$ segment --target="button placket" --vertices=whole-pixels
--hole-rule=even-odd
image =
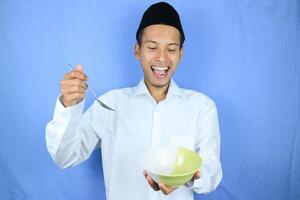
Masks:
[[[152,147],[155,147],[160,145],[160,137],[161,123],[160,108],[159,103],[155,108],[153,114],[152,131]]]

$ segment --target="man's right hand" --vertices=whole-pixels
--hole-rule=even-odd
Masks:
[[[78,103],[84,99],[86,90],[88,86],[86,82],[88,78],[83,72],[83,66],[81,65],[77,65],[75,69],[69,72],[64,75],[64,79],[60,81],[60,88],[62,96],[61,97],[61,101],[64,106],[67,107],[74,105]]]

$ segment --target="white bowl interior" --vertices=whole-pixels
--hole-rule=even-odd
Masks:
[[[145,169],[153,174],[167,175],[171,175],[174,169],[177,153],[178,148],[174,147],[157,147],[159,148],[152,149],[147,152],[144,157],[143,163],[144,169]]]

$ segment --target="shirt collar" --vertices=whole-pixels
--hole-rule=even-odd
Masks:
[[[144,78],[142,78],[139,83],[135,88],[133,92],[133,95],[134,97],[140,95],[147,95],[151,96],[151,95],[145,83]],[[170,97],[171,96],[177,96],[184,97],[183,93],[182,92],[178,86],[173,79],[171,79],[170,84],[166,98],[166,99]]]

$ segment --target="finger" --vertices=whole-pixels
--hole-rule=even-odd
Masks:
[[[64,79],[73,79],[75,78],[80,79],[84,81],[84,80],[88,80],[88,77],[84,73],[80,71],[75,69],[76,70],[73,70],[69,72],[64,75]]]
[[[174,188],[169,188],[163,184],[161,183],[159,183],[159,187],[160,189],[163,193],[163,194],[167,195],[171,193],[171,192],[175,190]]]
[[[77,64],[75,68],[76,71],[79,71],[83,73],[83,65],[81,64]]]
[[[193,179],[196,180],[194,179],[199,179],[201,176],[201,172],[199,170],[194,174]]]
[[[61,90],[62,89],[63,89],[73,86],[80,86],[86,89],[88,86],[86,82],[79,79],[64,79],[60,81]]]
[[[145,177],[146,178],[148,183],[152,188],[154,191],[158,191],[159,189],[158,184],[154,182],[152,178],[148,175],[146,169],[143,173]]]
[[[147,180],[149,185],[154,189],[152,190],[158,191],[159,189],[158,184],[152,180],[154,179],[151,178],[151,175],[150,177],[145,169],[143,172],[143,174]]]
[[[143,174],[145,177],[146,179],[148,175],[146,169],[145,171],[144,169]]]
[[[68,103],[81,100],[84,99],[85,94],[83,93],[71,93],[73,94],[63,95],[63,101],[64,103]]]
[[[86,92],[86,88],[85,88],[81,86],[75,85],[77,86],[71,86],[66,88],[62,88],[61,91],[61,92],[63,95],[75,93],[84,93]]]
[[[158,184],[154,182],[150,176],[146,176],[148,177],[146,178],[148,182],[148,183],[152,188],[154,191],[158,191],[159,189],[159,188]]]
[[[75,71],[81,72],[85,77],[85,80],[88,80],[88,76],[84,73],[83,66],[82,64],[78,64],[77,66],[76,64]]]
[[[82,64],[78,64],[77,66],[76,64],[75,71],[78,71],[84,74],[85,78],[86,81],[90,79],[89,78],[83,71],[83,65]]]

